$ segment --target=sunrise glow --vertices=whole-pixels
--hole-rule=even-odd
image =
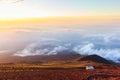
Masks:
[[[114,4],[118,4],[119,3],[115,2],[112,4],[113,1],[111,0],[110,4],[107,4],[107,2],[101,3],[102,8],[95,9],[97,8],[94,6],[99,3],[94,2],[90,2],[88,3],[87,1],[83,1],[82,3],[79,1],[78,0],[74,1],[70,0],[69,2],[63,1],[58,1],[58,2],[54,0],[50,2],[49,0],[41,1],[43,0],[36,1],[38,0],[30,0],[32,1],[24,0],[1,0],[0,3],[0,19],[13,19],[30,18],[39,18],[54,17],[58,17],[63,16],[61,17],[72,16],[99,16],[97,17],[102,16],[119,16],[120,11],[119,11],[116,9],[120,6],[114,6]],[[92,7],[86,7],[86,5],[90,6]],[[105,4],[103,7],[102,4]],[[91,5],[92,4],[93,4],[95,5]]]
[[[0,80],[120,80],[120,0],[0,0]]]

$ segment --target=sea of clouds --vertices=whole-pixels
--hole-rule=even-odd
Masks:
[[[19,51],[14,54],[15,56],[19,56],[23,57],[27,56],[44,55],[55,55],[60,54],[58,53],[66,50],[74,51],[81,55],[89,55],[96,54],[109,60],[114,60],[112,61],[119,62],[120,60],[120,37],[119,37],[120,35],[116,34],[112,35],[101,35],[95,34],[97,35],[93,34],[95,35],[91,35],[87,36],[89,35],[80,36],[79,40],[78,38],[74,39],[75,37],[72,39],[67,39],[63,40],[57,39],[49,39],[51,38],[46,39],[42,39],[38,41],[32,43],[26,46],[23,50]]]
[[[44,26],[45,25],[31,25],[18,28],[16,27],[12,28],[12,30],[8,29],[9,31],[10,32],[6,31],[0,29],[0,51],[2,51],[1,53],[5,52],[7,48],[7,51],[17,49],[13,55],[16,56],[24,57],[26,56],[45,55],[55,55],[60,54],[61,51],[65,51],[68,50],[73,51],[79,54],[84,55],[89,55],[96,54],[110,60],[112,60],[116,62],[120,62],[120,25],[118,20],[113,23],[111,22],[107,23],[93,24],[70,24],[66,25],[62,24],[62,25],[57,24],[49,25],[48,24]],[[4,50],[3,48],[4,46]]]

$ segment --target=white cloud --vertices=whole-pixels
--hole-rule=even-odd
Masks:
[[[59,53],[61,51],[67,50],[71,50],[75,51],[80,54],[83,55],[87,55],[96,54],[101,56],[107,59],[112,60],[116,62],[120,59],[120,43],[119,45],[120,40],[119,35],[106,34],[105,36],[105,34],[101,35],[103,34],[97,35],[98,34],[94,35],[81,36],[80,39],[74,41],[74,39],[70,41],[69,42],[69,38],[65,40],[64,38],[63,41],[56,39],[52,39],[46,38],[39,40],[40,41],[29,45],[22,50],[17,52],[17,53],[13,54],[17,56],[22,56],[22,57],[26,56],[43,55],[55,55]],[[71,35],[70,38],[71,40]]]
[[[25,0],[0,0],[0,2],[5,3],[15,3],[20,2]]]
[[[120,48],[112,49],[102,49],[104,48],[97,49],[95,45],[92,43],[88,43],[90,44],[87,44],[81,47],[78,46],[73,49],[75,51],[83,55],[89,55],[96,54],[101,56],[107,59],[112,60],[116,62],[119,62],[120,56]]]
[[[70,49],[65,46],[70,46],[67,44],[62,46],[58,43],[57,42],[53,42],[47,41],[49,42],[46,41],[45,43],[41,43],[41,42],[31,44],[26,47],[21,51],[19,51],[13,55],[18,56],[19,56],[23,57],[28,56],[43,55],[55,55],[59,52]]]

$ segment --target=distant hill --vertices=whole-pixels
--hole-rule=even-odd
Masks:
[[[43,55],[29,56],[23,57],[17,56],[13,56],[13,54],[12,53],[6,54],[8,53],[4,54],[1,54],[0,57],[0,63],[17,63],[15,62],[19,63],[17,62],[32,63],[37,63],[38,61],[38,63],[42,62],[57,61],[90,61],[98,63],[101,63],[110,64],[114,62],[110,61],[109,61],[97,55],[95,55],[83,56],[73,51],[66,51],[68,50],[64,51],[58,52],[58,54],[54,55]]]
[[[83,57],[77,61],[90,61],[94,62],[107,64],[111,64],[111,62],[105,59],[100,56],[96,55],[91,55]]]
[[[34,63],[39,62],[43,61],[42,62],[46,61],[44,62],[49,61],[63,60],[73,60],[80,57],[80,54],[77,53],[73,51],[62,51],[60,52],[59,52],[55,55],[40,55],[30,56],[22,57],[18,56],[14,56],[11,54],[5,54],[7,55],[3,54],[5,55],[0,55],[0,63],[8,63],[21,62],[26,62],[30,63],[31,62],[36,62]]]

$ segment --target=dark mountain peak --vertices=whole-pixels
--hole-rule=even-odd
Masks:
[[[89,55],[82,58],[77,61],[89,61],[101,63],[107,64],[111,64],[112,63],[102,57],[95,54],[91,55]]]

